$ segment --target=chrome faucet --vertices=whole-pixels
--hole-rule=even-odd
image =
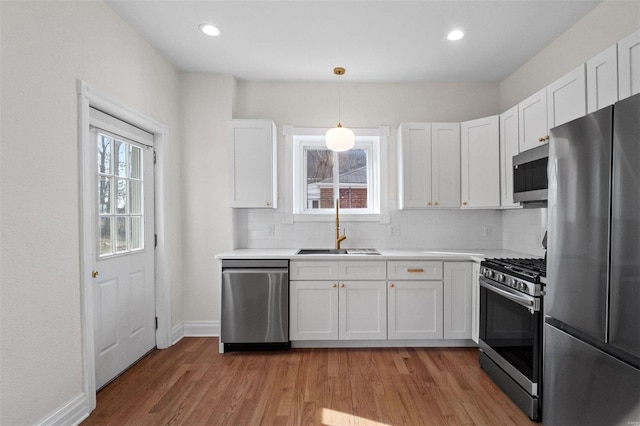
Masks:
[[[341,242],[347,239],[346,234],[340,235],[339,214],[339,198],[337,198],[336,201],[336,213],[335,217],[336,231],[336,235],[335,246],[336,250],[340,250],[340,248]]]

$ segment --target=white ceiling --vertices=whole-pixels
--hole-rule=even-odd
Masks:
[[[361,1],[331,0],[248,1],[178,0],[107,0],[108,5],[179,69],[185,71],[231,74],[240,79],[276,81],[336,81],[332,71],[335,66],[345,67],[347,71],[342,81],[392,82],[413,81],[501,81],[593,9],[601,1],[573,0],[512,0],[490,1],[481,0]],[[201,23],[212,23],[220,28],[221,36],[213,38],[205,36],[197,29]],[[467,36],[457,42],[447,41],[446,34],[454,28],[462,29]]]

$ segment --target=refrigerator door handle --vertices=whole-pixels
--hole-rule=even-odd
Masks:
[[[520,305],[525,307],[529,309],[532,313],[540,310],[539,301],[537,299],[527,295],[518,293],[518,294],[513,293],[498,287],[489,281],[482,277],[479,278],[480,286],[485,288]]]

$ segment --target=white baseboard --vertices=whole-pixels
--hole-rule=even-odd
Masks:
[[[184,337],[218,337],[220,334],[220,325],[219,321],[186,321],[173,327],[171,339],[173,345],[179,342]]]
[[[88,402],[85,394],[83,393],[73,398],[54,412],[36,424],[39,426],[60,425],[71,425],[75,426],[80,424],[85,419],[89,416]]]

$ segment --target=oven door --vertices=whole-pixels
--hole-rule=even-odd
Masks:
[[[538,396],[541,375],[542,341],[542,312],[541,299],[517,292],[508,287],[480,276],[480,349],[525,390],[532,396]]]

